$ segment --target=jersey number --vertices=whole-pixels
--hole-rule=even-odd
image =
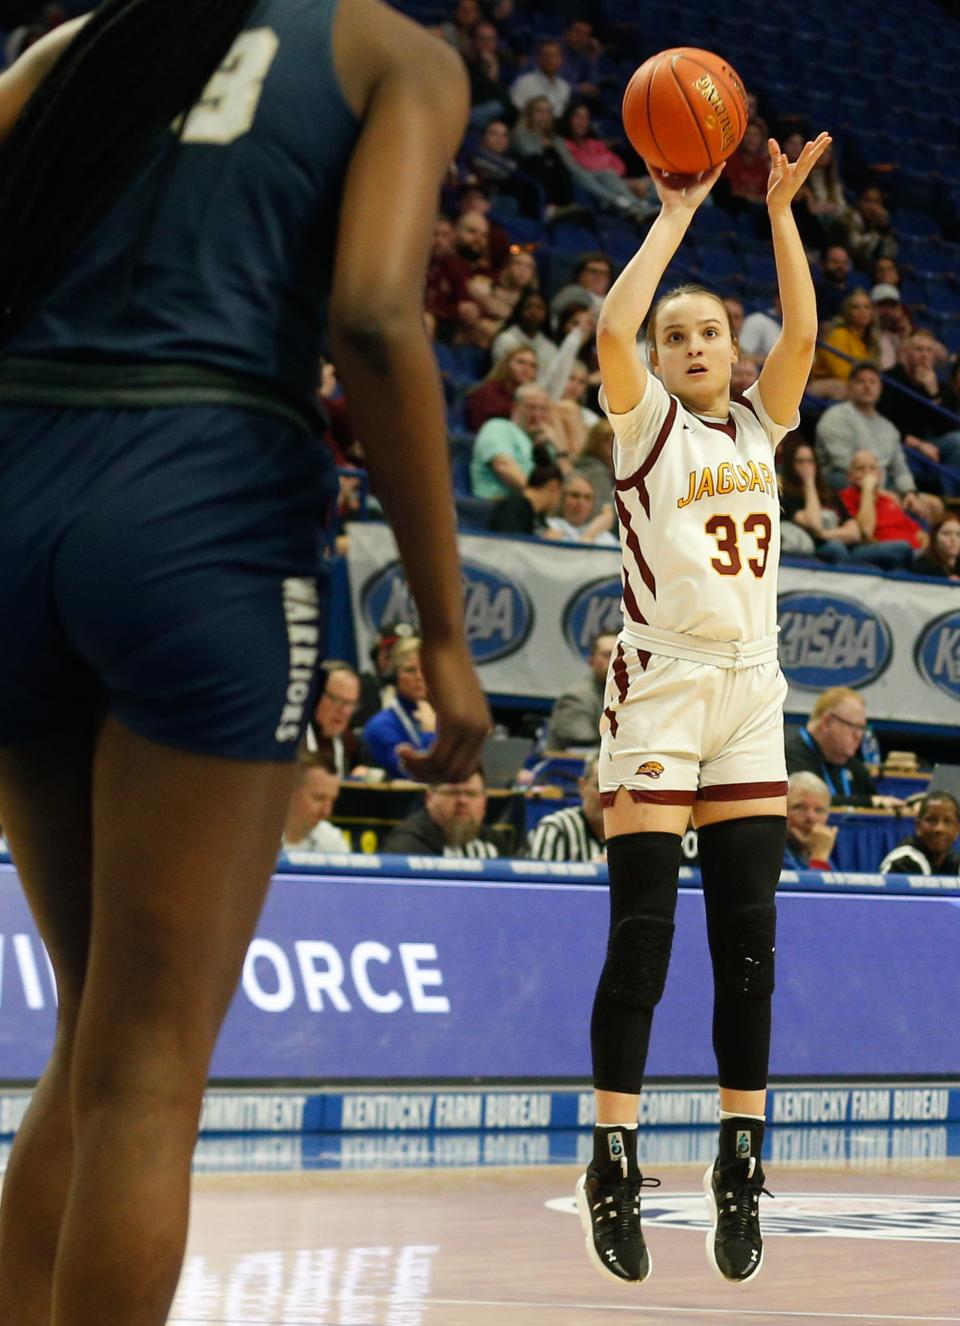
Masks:
[[[208,83],[199,100],[187,117],[181,137],[183,142],[198,144],[225,145],[232,143],[251,129],[262,94],[263,83],[278,51],[279,38],[270,28],[245,31],[237,37],[228,55]]]
[[[705,531],[716,539],[718,552],[724,556],[711,559],[711,565],[720,575],[738,575],[743,564],[739,546],[737,525],[729,515],[718,515],[710,518],[705,525]],[[751,534],[755,537],[757,557],[747,557],[747,566],[757,578],[762,577],[766,568],[772,532],[771,520],[766,514],[756,513],[747,516],[743,523],[743,534]]]

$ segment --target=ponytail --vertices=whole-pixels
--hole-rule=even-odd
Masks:
[[[103,0],[29,101],[0,151],[0,345],[19,329],[54,286],[75,251],[126,188],[159,136],[193,105],[224,58],[254,5],[254,0]]]

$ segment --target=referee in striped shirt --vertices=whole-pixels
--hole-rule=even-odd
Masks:
[[[543,817],[528,836],[528,858],[546,861],[597,861],[605,859],[605,845],[603,834],[602,811],[597,773],[599,758],[599,754],[588,758],[578,784],[581,801],[580,805],[566,808]]]

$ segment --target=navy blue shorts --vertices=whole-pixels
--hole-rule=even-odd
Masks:
[[[336,477],[324,443],[283,419],[245,409],[206,405],[129,410],[3,406],[0,416],[0,744],[40,738],[105,709],[135,732],[160,743],[200,754],[248,760],[293,760],[314,700],[325,608],[321,533]]]

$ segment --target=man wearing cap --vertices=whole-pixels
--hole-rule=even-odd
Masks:
[[[900,291],[893,283],[881,282],[871,288],[870,297],[880,331],[881,352],[879,366],[885,373],[898,363],[901,344],[913,329],[912,319],[901,301]]]

